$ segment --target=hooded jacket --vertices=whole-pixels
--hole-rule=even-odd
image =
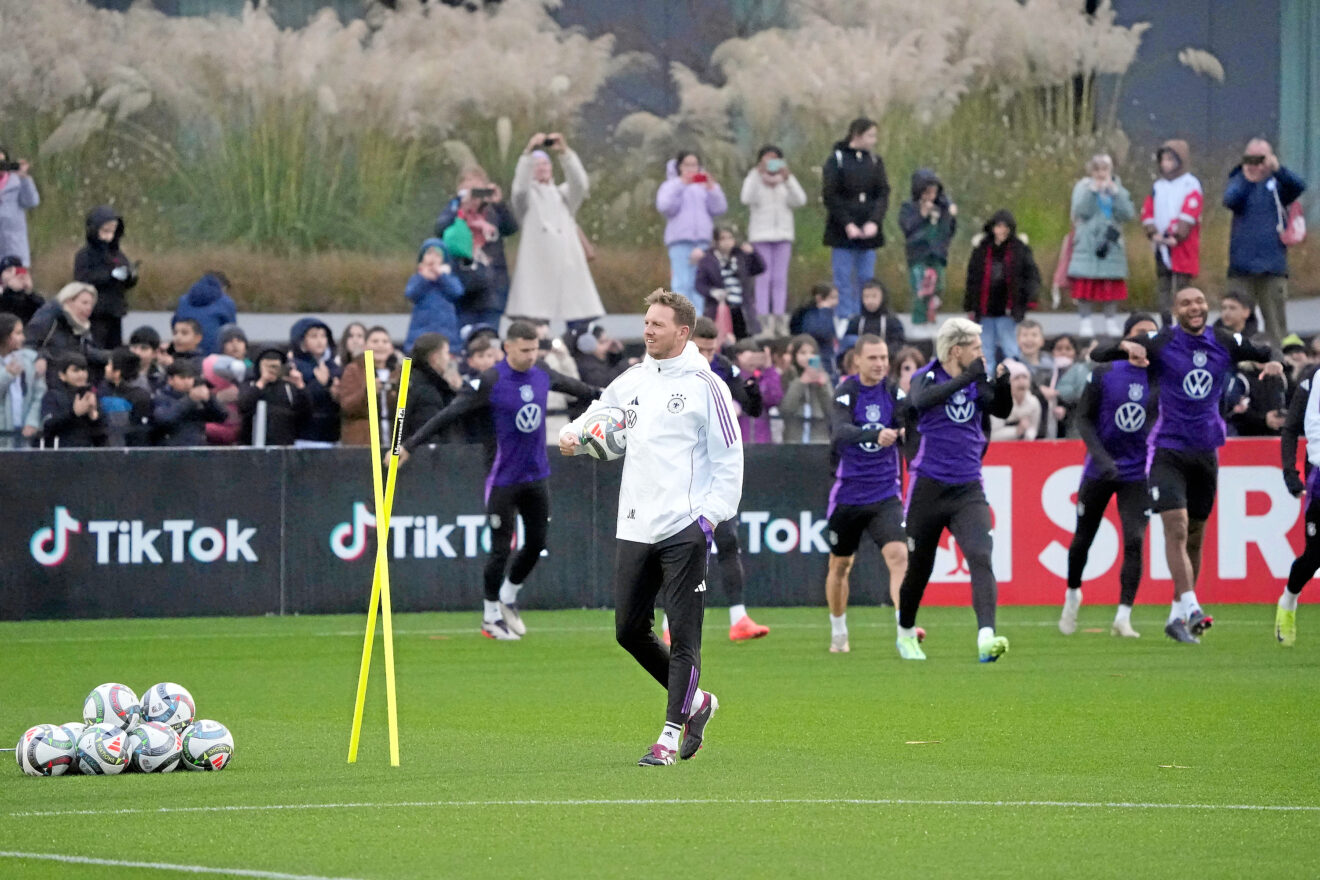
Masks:
[[[86,219],[86,245],[76,254],[74,264],[74,280],[94,285],[99,293],[93,313],[94,317],[122,318],[127,313],[126,292],[137,284],[138,278],[129,260],[120,249],[120,242],[125,230],[124,220],[111,206],[101,206],[91,210]],[[113,220],[118,223],[112,242],[102,242],[97,234],[100,226]],[[129,269],[128,279],[120,280],[112,276],[113,271],[121,266]]]
[[[939,178],[932,170],[923,168],[913,173],[911,181],[911,200],[903,203],[900,210],[898,223],[905,237],[906,258],[909,266],[924,265],[947,265],[949,245],[957,229],[957,220],[950,212],[950,201]],[[926,188],[933,185],[939,188],[934,204],[939,216],[935,222],[931,223],[931,216],[922,217],[920,211],[920,199]]]
[[[1200,221],[1204,198],[1201,183],[1189,170],[1189,149],[1185,140],[1167,140],[1157,152],[1157,163],[1165,152],[1172,153],[1178,159],[1178,165],[1171,175],[1161,175],[1154,183],[1151,194],[1144,200],[1141,217],[1148,236],[1174,236],[1179,242],[1174,246],[1152,243],[1157,261],[1168,272],[1193,276],[1199,275]]]
[[[18,317],[25,325],[29,324],[33,315],[45,304],[46,300],[39,294],[33,291],[25,291],[12,289],[8,287],[0,287],[0,312],[12,314]]]
[[[868,150],[852,149],[845,139],[835,144],[822,169],[822,195],[827,213],[823,242],[827,247],[862,250],[875,249],[884,245],[883,222],[887,212],[890,189],[883,160]],[[873,238],[849,239],[845,231],[849,222],[862,227],[866,222],[875,222],[879,230]]]
[[[141,447],[151,445],[153,408],[152,395],[140,386],[129,382],[113,385],[103,380],[97,388],[101,427],[107,447]]]
[[[335,349],[334,338],[328,326],[320,319],[308,317],[295,322],[290,333],[290,347],[293,353],[293,366],[303,376],[308,404],[307,418],[299,424],[298,439],[330,443],[337,442],[340,437],[340,407],[331,392],[334,381],[341,376],[342,369],[334,358]],[[323,328],[327,334],[328,344],[325,357],[319,362],[303,349],[303,341],[308,331],[315,327]],[[324,364],[329,371],[329,381],[324,385],[314,376],[318,364]]]
[[[1287,248],[1280,239],[1278,231],[1286,220],[1286,210],[1306,189],[1305,180],[1283,166],[1259,183],[1252,183],[1245,177],[1240,164],[1232,169],[1223,196],[1223,203],[1233,214],[1230,236],[1228,275],[1288,275]]]
[[[845,351],[855,346],[860,335],[869,334],[878,336],[886,342],[891,359],[896,357],[899,350],[906,342],[905,328],[900,318],[893,314],[888,307],[888,295],[886,294],[879,309],[873,311],[867,310],[864,305],[861,312],[850,319],[840,346],[841,351]]]
[[[708,190],[704,184],[695,183],[685,184],[679,174],[675,160],[670,158],[666,166],[666,181],[658,188],[655,202],[657,210],[667,219],[664,237],[666,246],[682,241],[708,243],[713,240],[713,218],[725,213],[728,208],[726,197],[718,184]]]
[[[153,421],[158,434],[158,445],[170,447],[202,447],[207,445],[206,424],[225,422],[226,412],[216,401],[213,396],[202,402],[194,400],[188,393],[181,393],[167,385],[156,392],[153,401]]]
[[[241,388],[237,403],[242,419],[242,425],[239,443],[249,446],[253,441],[253,425],[259,402],[266,402],[266,427],[265,442],[267,446],[284,446],[293,445],[298,436],[299,427],[308,418],[310,411],[306,392],[298,388],[282,377],[264,387],[258,387],[256,379],[246,382]]]
[[[0,355],[0,432],[20,431],[24,428],[40,429],[42,402],[47,387],[44,375],[38,374],[36,369],[37,353],[28,347],[12,352],[9,357],[15,359],[22,368],[17,377],[4,368],[7,358]],[[29,447],[31,443],[28,438],[0,436],[0,449]],[[22,397],[22,411],[16,424],[9,394],[16,384]]]
[[[23,266],[30,265],[30,255],[26,212],[40,204],[40,196],[31,176],[21,176],[13,172],[0,172],[0,257],[13,255],[19,257]]]
[[[1114,280],[1127,278],[1128,268],[1122,225],[1137,216],[1130,196],[1118,177],[1114,175],[1115,190],[1108,216],[1105,211],[1099,194],[1092,189],[1090,177],[1080,179],[1075,185],[1072,193],[1070,214],[1074,225],[1074,245],[1067,272],[1070,278]],[[1118,236],[1112,241],[1107,240],[1111,229],[1119,230]],[[1103,257],[1099,251],[1104,244],[1109,244]]]
[[[1015,219],[1011,212],[1000,209],[983,226],[984,234],[975,245],[969,259],[963,309],[978,321],[986,317],[991,307],[991,287],[1000,278],[1006,286],[1004,314],[1011,315],[1015,321],[1022,321],[1028,309],[1034,308],[1041,283],[1041,276],[1030,247],[1018,238]],[[993,226],[1002,221],[1008,225],[1010,233],[1003,245],[994,245]]]
[[[170,325],[185,319],[196,319],[202,327],[202,340],[199,351],[204,355],[220,353],[219,331],[224,325],[237,323],[236,303],[224,290],[219,280],[214,276],[209,274],[196,281],[181,298]]]
[[[405,289],[405,296],[412,304],[412,314],[403,349],[410,352],[418,336],[428,332],[439,332],[449,339],[452,351],[462,351],[462,344],[455,305],[464,296],[463,283],[451,272],[440,275],[435,281],[430,281],[416,272],[409,280]],[[429,249],[436,248],[444,255],[446,263],[450,262],[448,252],[440,238],[428,238],[423,242],[418,254],[418,264]]]
[[[628,448],[620,485],[616,535],[619,540],[655,545],[679,533],[704,517],[712,526],[736,516],[743,482],[743,446],[729,390],[690,341],[678,356],[659,361],[649,355],[614,380],[604,391],[599,401],[560,432],[579,436],[585,420],[600,407],[622,407],[627,415]]]

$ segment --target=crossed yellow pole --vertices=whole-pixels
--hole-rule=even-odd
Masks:
[[[393,424],[387,482],[382,492],[379,420],[373,352],[369,349],[364,352],[369,420],[372,429],[370,446],[376,521],[376,537],[377,549],[364,643],[349,746],[348,763],[356,763],[376,625],[378,605],[382,614],[390,755],[390,765],[398,767],[400,763],[391,604],[388,563],[389,523],[395,491],[412,359],[403,359],[398,400]]]

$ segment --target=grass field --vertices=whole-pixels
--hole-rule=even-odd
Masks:
[[[1217,606],[1218,623],[1200,647],[1177,646],[1160,635],[1164,609],[1142,605],[1133,617],[1143,639],[1121,642],[1106,634],[1112,607],[1083,608],[1082,631],[1067,640],[1054,629],[1055,608],[1007,608],[999,616],[1013,650],[997,665],[976,664],[971,611],[939,608],[923,611],[928,662],[903,664],[894,653],[892,611],[863,607],[850,614],[853,653],[830,656],[824,609],[761,609],[755,616],[774,630],[759,643],[729,644],[723,607],[708,613],[702,683],[722,700],[702,753],[669,769],[634,766],[663,722],[664,694],[614,643],[609,611],[530,612],[528,639],[502,646],[477,636],[475,615],[408,614],[396,618],[403,767],[389,768],[379,649],[359,764],[344,763],[364,620],[358,617],[0,623],[0,738],[9,746],[30,723],[72,721],[92,686],[113,679],[140,690],[161,679],[190,686],[203,716],[226,722],[236,736],[236,759],[223,773],[36,779],[21,776],[7,752],[0,768],[0,878],[183,876],[183,869],[256,877],[720,877],[1320,877],[1320,778],[1313,755],[1320,733],[1320,615],[1303,606],[1299,647],[1285,651],[1272,642],[1272,606]],[[12,852],[115,860],[114,865],[41,861]],[[151,870],[124,862],[170,863],[179,871]]]

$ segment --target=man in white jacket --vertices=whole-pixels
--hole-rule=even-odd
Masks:
[[[659,739],[639,762],[641,766],[673,765],[677,752],[684,760],[695,756],[718,701],[698,686],[707,556],[714,526],[736,515],[741,495],[743,471],[742,442],[729,391],[689,339],[696,317],[692,303],[679,294],[659,289],[648,296],[644,333],[646,358],[611,382],[598,402],[560,432],[560,450],[565,455],[581,454],[580,430],[587,417],[602,405],[624,409],[628,428],[628,443],[619,495],[615,581],[616,639],[669,692],[666,719]],[[654,606],[659,597],[669,615],[672,651],[654,634]]]

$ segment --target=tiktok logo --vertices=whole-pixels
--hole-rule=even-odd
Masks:
[[[353,505],[351,522],[341,523],[332,528],[330,535],[330,545],[333,553],[340,559],[351,561],[360,558],[365,551],[367,543],[367,529],[376,527],[376,519],[364,503],[356,502]]]
[[[30,541],[30,552],[34,559],[43,566],[51,567],[60,565],[66,559],[69,549],[68,534],[82,532],[82,523],[69,514],[66,507],[59,506],[55,507],[55,523],[53,527],[41,528],[34,533]]]

